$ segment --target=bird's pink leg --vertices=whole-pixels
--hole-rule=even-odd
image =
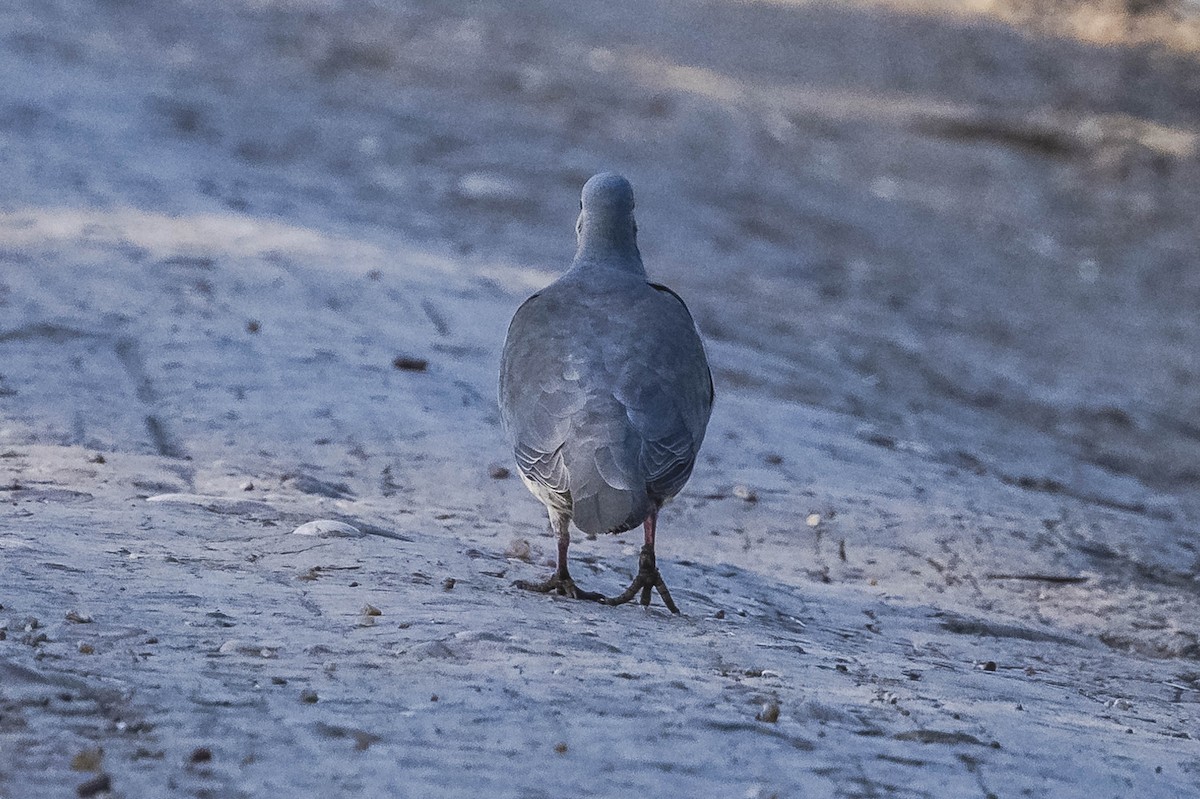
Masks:
[[[640,591],[641,592],[640,603],[647,607],[650,603],[652,589],[656,589],[662,598],[665,605],[672,613],[678,614],[679,610],[673,601],[665,583],[656,566],[655,549],[655,540],[657,513],[657,507],[646,518],[643,525],[644,533],[644,544],[639,557],[639,571],[631,585],[621,595],[603,600],[606,604],[615,605],[623,604],[629,601]]]
[[[521,580],[514,582],[515,586],[527,590],[543,593],[556,592],[571,598],[601,602],[605,599],[601,594],[580,589],[573,581],[568,568],[568,553],[570,541],[569,527],[570,519],[565,516],[552,516],[550,522],[551,530],[555,532],[557,539],[557,560],[555,573],[549,579],[537,583]]]

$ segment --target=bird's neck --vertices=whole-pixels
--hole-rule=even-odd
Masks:
[[[629,273],[645,278],[645,272],[636,240],[636,235],[633,230],[617,232],[612,230],[598,231],[584,227],[580,232],[578,246],[572,269],[610,269]]]

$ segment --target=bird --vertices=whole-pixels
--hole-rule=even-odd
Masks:
[[[576,229],[577,251],[567,272],[519,306],[509,325],[501,356],[498,392],[500,415],[523,483],[546,508],[551,532],[557,539],[556,571],[542,582],[517,581],[520,588],[612,605],[625,604],[641,591],[640,604],[649,606],[653,588],[671,613],[679,612],[656,565],[655,546],[659,510],[689,481],[705,434],[716,394],[701,334],[681,296],[648,278],[638,247],[632,186],[622,175],[607,172],[594,175],[583,186]],[[642,525],[644,537],[635,578],[626,590],[613,598],[577,587],[568,569],[571,524],[589,535],[625,532]]]

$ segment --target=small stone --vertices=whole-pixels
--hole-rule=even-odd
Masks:
[[[568,749],[568,745],[564,742],[559,742],[554,745],[554,752],[561,755],[567,753]]]
[[[364,535],[360,530],[352,525],[337,520],[319,519],[301,525],[293,530],[291,534],[324,538],[358,538]]]
[[[997,670],[997,666],[996,662],[992,661],[987,661],[981,665],[982,670],[989,672],[994,672]]]
[[[300,698],[303,703],[312,704],[317,703],[319,699],[317,692],[309,689],[301,690]]]
[[[94,654],[95,650],[91,644],[84,642],[80,642],[78,646],[78,651],[82,654],[89,655]]]
[[[252,481],[246,481],[241,483],[240,487],[242,491],[252,491],[255,487]]]
[[[274,685],[285,685],[289,682],[287,679],[279,676],[271,676],[271,683]]]
[[[93,618],[91,615],[74,610],[72,610],[66,613],[65,618],[67,621],[79,624],[93,623]]]
[[[491,478],[499,480],[508,478],[511,473],[509,469],[502,465],[496,464],[492,464],[489,468],[489,475]]]
[[[449,577],[444,580],[442,584],[443,590],[448,591],[452,590],[455,586],[457,581],[454,577]]]
[[[428,367],[428,360],[423,358],[399,355],[393,359],[392,365],[398,370],[414,372],[425,372]]]
[[[531,561],[532,555],[532,550],[530,542],[526,539],[522,538],[514,538],[509,544],[505,552],[505,557],[508,558],[520,560],[527,562]]]
[[[91,772],[96,772],[100,771],[104,751],[101,747],[96,747],[82,750],[73,757],[70,764],[70,768],[74,771]]]
[[[106,460],[104,456],[100,452],[96,452],[90,454],[87,458],[87,462],[95,464],[105,464]]]
[[[732,490],[733,496],[748,503],[753,503],[758,501],[758,496],[752,489],[744,485],[735,485]]]
[[[246,326],[246,331],[251,334],[256,334],[260,331],[261,327],[260,323],[256,320],[251,320],[247,321]]]
[[[194,764],[211,762],[213,756],[212,751],[207,747],[196,747],[191,753],[189,757],[189,763]]]
[[[726,614],[723,609],[717,611],[714,615],[714,619],[722,619],[726,618]]]
[[[364,616],[377,617],[382,615],[382,611],[378,608],[370,604],[366,604],[361,611]]]
[[[760,711],[756,716],[756,720],[762,721],[768,723],[777,723],[780,715],[780,707],[777,702],[771,701],[763,704]]]
[[[103,773],[77,786],[76,790],[77,796],[86,799],[111,790],[111,780],[108,775]]]
[[[817,513],[811,513],[806,518],[806,525],[811,528],[816,528],[821,522],[821,516]]]

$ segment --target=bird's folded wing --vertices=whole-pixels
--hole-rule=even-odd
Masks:
[[[517,441],[514,452],[518,468],[526,478],[542,486],[552,493],[565,494],[568,490],[568,478],[561,452],[561,447],[551,452],[543,452]]]
[[[650,495],[661,502],[678,494],[690,476],[695,463],[698,447],[687,429],[680,429],[675,437],[658,439],[644,442],[641,451],[641,459],[646,475],[647,490]]]

